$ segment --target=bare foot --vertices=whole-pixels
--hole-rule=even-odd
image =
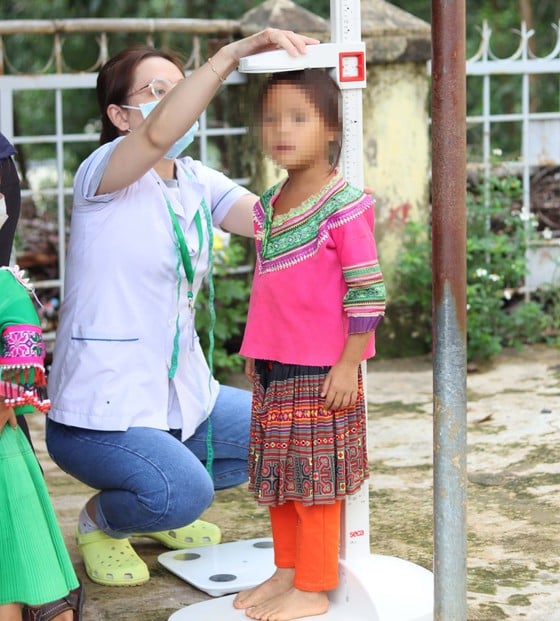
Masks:
[[[329,605],[327,594],[324,592],[314,592],[302,591],[292,586],[288,591],[262,603],[251,607],[246,610],[246,615],[251,618],[261,621],[288,621],[303,617],[323,614],[327,612]]]
[[[239,592],[233,602],[233,606],[238,609],[245,609],[252,606],[255,606],[284,593],[290,589],[293,585],[294,569],[290,568],[277,568],[274,574],[267,580],[256,587]]]

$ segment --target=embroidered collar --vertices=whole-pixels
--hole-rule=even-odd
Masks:
[[[301,204],[291,209],[287,213],[276,215],[273,214],[273,204],[288,180],[287,179],[283,182],[270,202],[269,209],[272,227],[276,227],[280,226],[285,222],[290,219],[306,213],[313,205],[317,204],[324,195],[341,179],[341,174],[338,170],[334,177],[316,193],[308,198]]]
[[[281,182],[263,194],[255,209],[257,254],[261,273],[272,270],[283,269],[313,256],[328,237],[330,230],[356,218],[371,206],[371,200],[359,190],[346,182],[338,173],[324,188],[297,207],[273,222],[273,204],[285,183]]]

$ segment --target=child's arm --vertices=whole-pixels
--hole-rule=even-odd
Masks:
[[[321,396],[325,398],[325,408],[335,410],[343,409],[356,403],[358,387],[358,369],[372,332],[368,332],[349,334],[342,354],[338,362],[329,371],[323,384]]]
[[[16,415],[24,414],[36,409],[45,413],[51,406],[46,393],[46,381],[44,365],[45,349],[40,321],[30,296],[33,290],[23,272],[16,266],[9,268],[1,265],[0,270],[0,339],[0,401],[9,408],[14,408]]]
[[[245,362],[245,367],[244,371],[245,375],[250,382],[254,384],[255,378],[255,360],[252,358],[247,358]]]
[[[0,397],[0,435],[7,422],[14,430],[17,426],[17,422],[15,413],[13,408],[6,406],[2,399]]]
[[[348,337],[341,357],[328,373],[323,385],[322,394],[325,398],[325,407],[329,409],[340,409],[354,404],[357,398],[358,376],[358,367],[363,358],[370,339],[385,312],[385,288],[381,271],[378,263],[376,245],[374,235],[374,219],[373,204],[369,196],[366,202],[370,205],[360,216],[333,230],[331,234],[336,246],[347,288],[343,303],[344,310],[348,317]]]
[[[247,237],[254,237],[253,210],[254,205],[258,198],[255,194],[249,194],[243,196],[236,201],[231,207],[221,224],[221,228],[229,232]]]

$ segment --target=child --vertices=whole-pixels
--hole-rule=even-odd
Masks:
[[[324,70],[310,69],[274,75],[266,84],[259,100],[261,141],[267,154],[288,172],[288,179],[266,191],[254,208],[257,259],[246,328],[240,353],[246,357],[246,373],[254,383],[249,464],[250,488],[258,503],[269,506],[277,571],[265,583],[236,595],[234,606],[253,619],[280,621],[326,613],[328,605],[327,591],[337,587],[341,500],[358,490],[368,475],[366,447],[367,422],[360,362],[374,355],[374,332],[384,312],[385,290],[375,250],[373,200],[346,182],[336,168],[341,148],[340,90]]]
[[[0,267],[0,621],[77,621],[80,617],[83,594],[66,549],[39,465],[27,439],[16,423],[16,415],[31,412],[35,409],[45,413],[49,406],[46,394],[44,364],[44,346],[38,318],[29,295],[30,287],[17,268]]]

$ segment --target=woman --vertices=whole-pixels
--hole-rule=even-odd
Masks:
[[[99,492],[90,499],[80,514],[77,539],[89,578],[104,585],[137,585],[149,580],[148,569],[129,544],[130,535],[149,536],[174,549],[219,542],[219,528],[197,519],[212,501],[214,490],[234,486],[246,480],[250,393],[216,384],[205,360],[194,327],[194,301],[203,278],[211,269],[212,225],[244,235],[252,234],[251,209],[256,197],[217,172],[190,158],[176,159],[192,138],[194,123],[226,77],[245,55],[280,47],[295,56],[316,40],[286,31],[270,29],[225,46],[186,79],[180,62],[170,55],[147,47],[127,49],[110,60],[99,73],[97,91],[102,117],[101,146],[83,162],[76,175],[65,290],[49,386],[52,407],[47,426],[47,447],[57,465]],[[202,464],[212,465],[212,477]]]
[[[24,433],[28,443],[19,439],[19,451],[11,450],[9,459],[0,470],[1,475],[8,476],[6,464],[24,460],[23,478],[18,477],[2,486],[4,490],[11,492],[0,503],[3,510],[14,515],[14,507],[23,504],[17,518],[26,542],[23,546],[11,528],[11,521],[5,518],[0,521],[0,525],[9,536],[0,535],[0,541],[7,543],[7,548],[0,554],[0,558],[11,560],[2,564],[5,572],[0,580],[0,621],[27,620],[42,621],[70,621],[81,618],[84,593],[81,585],[69,591],[63,597],[38,605],[21,604],[30,596],[44,600],[49,599],[48,591],[52,589],[52,582],[37,580],[41,570],[46,571],[52,581],[61,581],[58,563],[53,563],[50,554],[57,548],[63,571],[70,572],[64,566],[68,557],[43,480],[38,480],[34,483],[38,490],[34,505],[27,499],[24,504],[20,502],[21,495],[30,494],[27,484],[37,470],[41,474],[41,468],[35,457],[29,429],[23,413],[26,409],[19,407],[17,417],[13,408],[8,408],[2,395],[2,383],[0,379],[0,446],[6,446],[7,438],[12,432],[7,429],[2,443],[2,431],[6,424],[17,425]],[[4,135],[0,132],[0,292],[0,325],[3,321],[2,313],[6,313],[15,319],[12,308],[21,305],[38,326],[39,321],[31,301],[12,277],[12,271],[17,280],[21,274],[15,267],[8,271],[20,209],[21,197],[19,177],[14,160],[16,150]],[[29,537],[26,531],[27,519],[34,523],[33,531],[37,539],[30,544],[35,554],[26,559],[24,554],[20,559],[17,553],[30,546]],[[30,583],[44,587],[40,594],[28,591]],[[0,334],[0,350],[4,360],[6,355],[4,339]],[[46,535],[41,530],[42,518],[46,518],[47,528],[52,531]],[[35,547],[38,539],[47,548]],[[11,439],[19,438],[16,431]],[[0,361],[0,378],[3,373]]]

